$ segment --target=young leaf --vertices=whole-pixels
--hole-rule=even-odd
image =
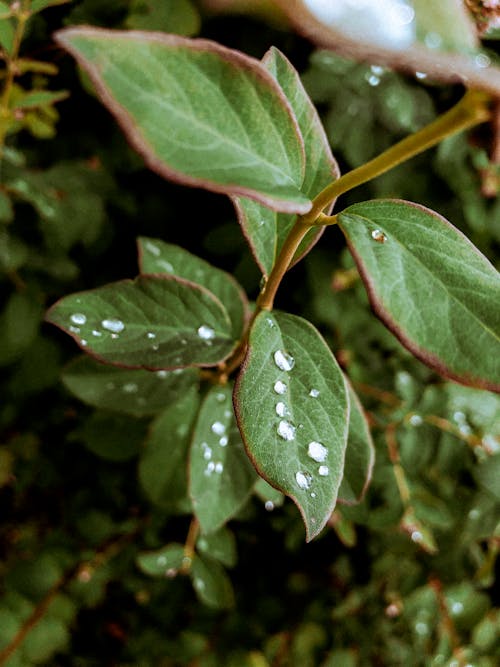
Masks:
[[[419,205],[397,200],[378,200],[355,204],[339,214],[339,224],[346,237],[368,291],[372,307],[377,315],[405,346],[423,362],[443,375],[465,384],[500,391],[500,275],[460,231],[439,215]]]
[[[224,569],[217,561],[199,556],[194,557],[190,571],[190,574],[194,588],[200,600],[208,606],[218,609],[226,609],[234,606],[234,592],[230,581]]]
[[[176,396],[164,402],[165,410],[153,423],[139,462],[138,475],[144,492],[151,502],[160,507],[168,508],[184,499],[187,494],[187,469],[189,446],[191,439],[191,429],[196,416],[199,405],[199,395],[196,387],[193,386],[185,390],[180,389]]]
[[[150,576],[159,576],[164,577],[170,574],[174,575],[182,566],[185,555],[183,545],[176,543],[172,543],[164,547],[155,551],[143,552],[138,555],[136,562],[141,571]]]
[[[297,119],[305,143],[306,168],[302,190],[309,197],[314,197],[327,185],[338,178],[339,174],[338,166],[331,152],[328,140],[317,112],[301,82],[298,74],[292,65],[279,50],[273,47],[266,54],[263,59],[263,64],[278,82],[291,105]],[[233,199],[240,223],[257,262],[265,275],[269,274],[288,234],[295,221],[295,216],[273,211],[252,200],[239,197]],[[295,262],[308,252],[321,235],[323,228],[313,228],[305,237],[296,253]]]
[[[94,290],[67,296],[53,305],[45,318],[71,335],[83,349],[102,361],[131,368],[165,369],[192,366],[206,366],[218,364],[230,354],[234,346],[229,318],[222,304],[205,288],[171,276],[140,276],[134,280],[126,280],[103,286]]]
[[[340,503],[349,504],[355,504],[361,501],[371,478],[375,455],[375,451],[369,427],[361,404],[357,395],[352,388],[349,382],[347,382],[350,406],[349,429],[345,460],[344,474],[339,491],[338,499]]]
[[[140,273],[167,273],[203,286],[216,296],[225,307],[231,320],[233,337],[236,341],[242,334],[248,311],[248,303],[245,293],[231,275],[214,267],[204,260],[192,254],[183,248],[155,239],[142,237],[138,239]]]
[[[231,398],[232,388],[226,385],[212,388],[208,393],[201,407],[194,433],[190,456],[190,475],[189,486],[195,512],[203,532],[208,533],[216,531],[228,520],[237,513],[249,496],[256,477],[244,449],[234,416]]]
[[[115,116],[132,144],[143,156],[148,166],[164,177],[189,185],[204,187],[212,191],[251,197],[277,210],[304,213],[310,209],[311,201],[301,192],[304,164],[303,143],[294,116],[279,86],[258,62],[240,53],[205,40],[194,40],[158,33],[114,31],[83,27],[63,30],[56,34],[57,41],[73,55],[89,75],[104,103]]]
[[[304,319],[280,312],[262,312],[257,317],[251,330],[247,356],[236,385],[234,398],[239,427],[248,453],[259,473],[271,484],[287,495],[296,503],[304,519],[308,541],[317,535],[325,525],[333,510],[343,473],[346,445],[348,433],[349,401],[344,377],[332,353],[316,329]]]

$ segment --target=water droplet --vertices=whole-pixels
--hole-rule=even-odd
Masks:
[[[422,417],[418,414],[414,414],[410,417],[409,421],[410,425],[416,427],[422,425],[423,421]]]
[[[227,446],[228,442],[228,437],[226,436],[222,436],[219,441],[219,445],[222,447],[223,447]]]
[[[323,465],[319,467],[318,472],[320,476],[328,476],[329,474],[329,468],[326,466]]]
[[[148,332],[147,334],[147,338],[150,339],[154,339],[156,338],[156,334],[152,332]]]
[[[328,454],[328,449],[322,444],[316,441],[311,441],[308,445],[308,456],[314,460],[318,462],[324,462]]]
[[[376,65],[372,65],[370,68],[373,74],[380,76],[384,73],[384,68],[380,66]]]
[[[86,323],[87,319],[85,315],[81,313],[75,313],[70,316],[71,323],[72,322],[76,325],[83,325]]]
[[[314,492],[313,491],[310,495],[312,499],[316,498],[316,493]]]
[[[230,418],[232,416],[232,412],[229,410],[225,410],[224,413],[224,417],[226,418]]]
[[[112,333],[111,335],[111,339],[118,339],[119,337],[119,335],[115,333]]]
[[[80,328],[78,327],[73,326],[69,326],[69,331],[73,333],[78,334],[80,333]]]
[[[153,255],[155,256],[159,256],[161,252],[159,248],[151,242],[147,241],[144,245],[145,249]]]
[[[194,585],[197,590],[203,590],[205,587],[205,583],[202,579],[198,578],[195,578],[194,581]]]
[[[157,565],[161,567],[166,566],[167,562],[167,559],[165,555],[162,555],[157,558]]]
[[[125,327],[124,323],[120,320],[116,318],[110,318],[102,321],[101,326],[105,329],[111,332],[116,334],[122,332]]]
[[[83,348],[84,347],[88,345],[88,342],[86,340],[82,339],[80,340],[80,344]]]
[[[416,78],[420,80],[424,80],[426,79],[428,75],[426,73],[417,71],[415,74]]]
[[[122,388],[125,393],[136,393],[138,390],[138,385],[135,383],[130,382],[132,383],[126,383]]]
[[[211,431],[215,434],[221,436],[225,433],[226,428],[224,424],[219,421],[215,421],[211,426]]]
[[[156,376],[161,379],[165,379],[167,377],[168,373],[166,370],[159,370],[156,372]]]
[[[484,449],[491,455],[496,454],[500,449],[500,438],[496,437],[491,434],[485,434],[482,439],[481,443]]]
[[[381,230],[377,229],[376,229],[371,232],[371,235],[372,239],[379,243],[384,243],[387,241],[387,237]]]
[[[417,622],[415,625],[415,631],[420,635],[427,635],[429,632],[429,628],[427,624],[423,622]]]
[[[277,350],[274,354],[274,360],[276,365],[280,370],[285,371],[291,371],[295,365],[295,361],[293,357],[286,352],[281,350]]]
[[[276,404],[276,414],[280,417],[284,417],[288,415],[289,415],[289,411],[285,403],[281,401]]]
[[[200,338],[205,341],[209,341],[212,340],[215,336],[215,330],[210,327],[206,325],[202,325],[198,328],[197,333]]]
[[[269,327],[273,328],[275,325],[273,320],[269,317],[266,318],[266,323],[267,323]]]
[[[269,512],[274,510],[274,504],[271,500],[267,500],[269,501],[266,501],[264,506],[266,510],[267,511]]]
[[[285,394],[287,390],[287,385],[279,379],[274,385],[274,390],[276,394],[281,395]]]
[[[479,519],[480,515],[480,513],[478,509],[471,509],[468,514],[469,519],[474,520],[475,520]]]
[[[265,220],[263,219],[261,219],[258,224],[259,226],[263,226],[265,224]]]
[[[168,273],[172,273],[174,272],[174,268],[171,263],[165,260],[157,260],[157,265],[166,272]]]
[[[204,450],[203,454],[203,458],[208,461],[211,459],[212,455],[212,450],[211,448],[207,446]]]
[[[92,330],[92,335],[95,337],[101,337],[102,335],[102,333],[100,331],[96,330]]]
[[[159,350],[159,346],[158,344],[154,344],[151,349],[154,351],[158,351]]]
[[[280,437],[287,441],[293,441],[295,438],[295,434],[296,430],[294,426],[287,421],[281,420],[278,425],[277,432]]]
[[[318,397],[320,393],[318,389],[312,388],[309,393],[309,396],[315,398],[317,398]]]
[[[484,54],[478,54],[475,58],[475,65],[479,68],[486,68],[490,66],[491,64],[491,60],[488,55]]]
[[[219,462],[217,462],[215,466],[215,472],[219,474],[220,474],[223,472],[224,468],[223,463]]]
[[[422,541],[423,540],[423,536],[421,532],[417,530],[413,530],[415,531],[412,531],[411,536],[412,541],[418,543]]]
[[[367,73],[365,77],[368,82],[370,86],[375,87],[379,85],[381,80],[380,77],[376,76],[375,74],[371,74]]]
[[[226,396],[224,393],[220,392],[216,394],[216,400],[220,403],[224,402],[226,400]]]
[[[464,611],[464,607],[463,603],[459,601],[456,601],[452,603],[451,608],[451,612],[455,615],[460,615]]]
[[[210,476],[215,469],[215,463],[212,461],[210,461],[207,466],[204,472],[205,476]]]
[[[295,474],[295,478],[298,485],[301,489],[306,489],[310,488],[312,481],[312,477],[309,473],[305,472],[300,472],[300,471]]]
[[[426,46],[430,49],[439,49],[441,46],[443,41],[441,35],[435,32],[430,32],[425,35],[424,42]]]

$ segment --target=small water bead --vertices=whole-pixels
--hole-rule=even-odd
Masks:
[[[287,385],[279,379],[274,385],[274,392],[279,395],[282,395],[286,393],[287,389]]]
[[[221,436],[225,433],[226,428],[224,424],[219,421],[215,421],[211,426],[211,431],[215,434]]]
[[[422,541],[423,540],[423,536],[421,532],[417,530],[414,530],[411,534],[411,540],[416,543],[418,543]]]
[[[424,80],[427,78],[427,74],[426,73],[417,71],[415,74],[416,78],[420,80]]]
[[[410,417],[409,422],[411,426],[417,427],[422,425],[423,421],[422,417],[418,414],[415,414]]]
[[[316,498],[316,493],[314,492],[313,491],[310,495],[312,499]]]
[[[86,347],[88,344],[88,342],[86,340],[82,339],[80,340],[80,344],[82,347]]]
[[[278,425],[277,432],[280,437],[286,441],[293,441],[295,438],[296,428],[286,420],[281,420]]]
[[[161,251],[157,246],[152,243],[148,241],[148,242],[145,243],[145,247],[148,252],[157,257],[160,255]]]
[[[464,611],[464,607],[463,603],[459,601],[456,601],[452,603],[451,608],[451,612],[455,615],[460,615]]]
[[[487,434],[483,436],[481,443],[484,449],[490,454],[496,454],[500,449],[500,439],[491,434]]]
[[[123,331],[125,327],[124,323],[120,319],[114,318],[108,318],[110,319],[105,319],[101,322],[101,326],[108,331],[113,332],[111,333],[117,334]]]
[[[318,397],[320,393],[318,389],[312,388],[309,393],[309,396],[315,398],[317,398]]]
[[[280,370],[288,372],[292,370],[295,364],[294,358],[286,352],[282,350],[277,350],[274,354],[274,360],[276,365]]]
[[[324,462],[328,454],[328,449],[322,444],[316,441],[311,441],[308,445],[308,456],[317,462]]]
[[[224,417],[226,418],[230,418],[232,416],[232,412],[229,410],[225,410],[224,413]]]
[[[203,458],[208,461],[211,459],[212,455],[212,450],[211,448],[207,446],[204,450],[203,454]]]
[[[165,379],[167,377],[168,373],[166,370],[159,370],[156,372],[156,376],[161,379]]]
[[[274,510],[274,504],[271,500],[267,500],[269,501],[266,501],[264,506],[266,510],[267,511],[269,512]]]
[[[71,322],[76,325],[83,325],[86,323],[87,319],[85,315],[81,313],[75,313],[70,316],[70,318]]]
[[[298,485],[301,489],[306,489],[310,488],[312,481],[312,477],[309,473],[300,471],[295,474],[295,478]]]
[[[276,414],[280,417],[284,417],[288,415],[289,415],[289,411],[285,403],[281,401],[276,404]]]
[[[205,341],[209,341],[213,339],[215,336],[215,330],[210,327],[206,325],[202,325],[197,329],[197,333],[200,338]]]
[[[226,396],[224,393],[220,392],[216,394],[216,400],[220,403],[224,402],[226,400]]]
[[[488,55],[484,54],[478,54],[475,58],[475,65],[479,68],[486,68],[490,66],[491,64],[491,60]]]
[[[157,351],[159,350],[159,346],[158,344],[154,344],[151,349],[156,352]]]
[[[226,447],[228,444],[228,437],[226,436],[222,436],[219,441],[219,445],[222,447]]]
[[[97,330],[92,330],[92,335],[95,337],[101,337],[103,333]]]
[[[80,328],[75,326],[69,326],[69,331],[72,333],[79,334],[80,332]]]
[[[273,320],[269,317],[266,318],[266,323],[267,323],[269,327],[273,328],[275,325]]]
[[[165,260],[157,260],[157,265],[166,272],[169,273],[174,273],[174,268],[171,263]]]
[[[138,390],[138,385],[135,383],[126,383],[122,388],[125,393],[136,393]]]
[[[370,86],[375,87],[379,85],[381,80],[380,77],[375,75],[376,74],[372,74],[366,73],[365,77]]]
[[[443,40],[441,36],[435,32],[430,32],[425,35],[424,41],[425,45],[430,49],[439,49],[442,45]]]
[[[417,634],[422,635],[427,635],[429,632],[429,627],[426,623],[422,622],[417,622],[415,625],[415,630]]]
[[[224,468],[223,463],[219,462],[217,462],[215,466],[215,472],[219,474],[220,474],[223,472]]]
[[[112,333],[110,338],[115,340],[119,338],[119,335],[116,333]]]
[[[148,332],[147,334],[147,338],[150,339],[154,339],[156,338],[156,334],[152,332]]]
[[[205,476],[210,476],[215,469],[215,463],[212,461],[210,461],[207,466],[204,472]]]
[[[202,579],[198,578],[195,578],[194,582],[193,582],[196,589],[201,591],[205,589],[205,583]]]
[[[161,567],[166,566],[167,562],[167,559],[165,555],[162,555],[157,558],[157,565]]]
[[[327,466],[321,465],[318,470],[318,474],[321,476],[328,476],[329,474],[329,469]]]
[[[376,229],[371,232],[371,235],[372,239],[379,243],[384,243],[387,241],[387,237],[381,230],[377,229]]]

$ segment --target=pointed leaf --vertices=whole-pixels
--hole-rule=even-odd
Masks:
[[[200,600],[208,606],[218,609],[226,609],[234,606],[234,592],[230,581],[223,567],[216,561],[198,556],[194,557],[190,573],[194,588]]]
[[[69,93],[66,91],[55,91],[33,90],[19,98],[13,105],[15,109],[32,109],[51,105],[67,98]]]
[[[331,152],[328,140],[317,112],[301,82],[298,74],[291,64],[279,50],[273,47],[264,56],[263,63],[279,84],[290,103],[297,119],[305,144],[306,168],[302,191],[312,199],[327,185],[338,178],[339,174],[338,166]],[[270,272],[287,236],[296,220],[294,215],[275,212],[250,199],[238,197],[233,199],[238,215],[239,222],[255,256],[256,260],[266,277]],[[296,253],[295,262],[308,252],[321,235],[323,228],[313,228],[304,239]]]
[[[397,200],[379,200],[355,204],[339,214],[339,224],[346,237],[368,291],[372,307],[378,316],[406,347],[423,362],[443,375],[466,384],[500,391],[500,275],[460,231],[439,215],[419,205]]]
[[[357,504],[363,497],[371,478],[375,455],[375,451],[369,427],[361,404],[357,395],[352,388],[349,382],[347,382],[350,406],[349,427],[349,432],[345,460],[344,474],[339,491],[338,502],[346,504]]]
[[[183,545],[176,543],[172,543],[164,547],[154,551],[140,553],[137,557],[137,564],[141,571],[151,576],[160,576],[164,577],[170,575],[170,573],[174,574],[182,567],[185,556]]]
[[[81,356],[67,365],[62,374],[62,381],[68,389],[83,402],[98,408],[124,413],[139,417],[155,414],[161,411],[191,387],[198,387],[198,373],[193,369],[186,369],[182,371],[159,371],[155,372],[139,369],[125,369],[98,362],[86,356]]]
[[[141,273],[167,273],[194,283],[203,286],[216,296],[225,307],[231,320],[233,336],[236,341],[241,336],[248,312],[248,303],[245,293],[231,275],[211,265],[207,262],[178,246],[166,243],[159,240],[142,237],[138,239],[139,255],[139,264]]]
[[[332,353],[316,329],[304,319],[280,312],[258,314],[250,333],[248,353],[235,388],[235,404],[239,426],[249,455],[258,471],[268,482],[287,495],[296,503],[304,519],[308,541],[316,536],[325,525],[333,510],[343,473],[348,429],[349,405],[345,379]]]
[[[192,387],[185,390],[180,389],[176,397],[164,403],[167,407],[164,411],[153,423],[139,462],[138,475],[144,492],[151,502],[161,507],[168,508],[187,497],[187,471],[189,447],[191,440],[192,427],[199,407],[199,395],[196,387]]]
[[[171,276],[140,276],[134,280],[126,280],[106,285],[97,289],[68,296],[53,305],[46,315],[46,319],[70,334],[85,351],[106,362],[131,368],[140,367],[152,369],[178,368],[188,366],[205,366],[218,364],[229,355],[234,346],[229,318],[222,304],[205,288]]]
[[[114,31],[83,27],[66,29],[57,33],[56,40],[73,55],[88,73],[104,103],[115,116],[131,143],[143,156],[148,166],[166,178],[218,192],[248,196],[278,210],[293,212],[308,212],[312,203],[301,191],[304,164],[303,143],[293,114],[284,96],[274,80],[258,62],[240,53],[205,40],[195,40],[158,33]]]
[[[227,385],[212,388],[208,393],[202,405],[195,429],[190,457],[190,492],[195,512],[203,532],[208,533],[216,531],[238,511],[250,495],[256,476],[245,452],[236,423],[231,399],[232,387]]]

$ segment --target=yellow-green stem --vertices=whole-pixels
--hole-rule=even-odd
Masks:
[[[283,246],[267,282],[258,299],[257,306],[259,310],[272,310],[275,296],[283,277],[289,267],[302,240],[311,227],[317,225],[336,224],[336,216],[325,216],[322,211],[340,195],[362,184],[367,182],[438,143],[448,136],[491,119],[490,100],[488,94],[473,90],[466,93],[457,105],[418,132],[402,140],[377,157],[365,164],[349,172],[328,186],[314,199],[311,211],[304,215],[298,217]]]

